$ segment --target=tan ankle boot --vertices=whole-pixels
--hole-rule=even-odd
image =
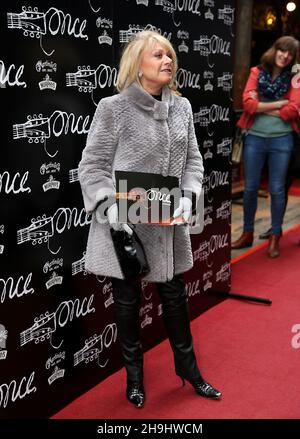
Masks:
[[[279,256],[280,254],[279,243],[281,236],[282,235],[271,235],[269,239],[268,249],[267,253],[270,258],[275,258]]]
[[[253,231],[247,232],[248,231],[244,231],[240,237],[236,241],[232,242],[231,247],[233,249],[239,249],[247,247],[251,247],[253,242]]]

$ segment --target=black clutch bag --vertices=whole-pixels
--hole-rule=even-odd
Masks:
[[[134,230],[132,235],[130,235],[124,230],[117,231],[110,227],[110,230],[114,246],[121,269],[125,279],[130,282],[138,282],[146,275],[151,271],[149,267],[144,249],[142,244],[138,236]]]

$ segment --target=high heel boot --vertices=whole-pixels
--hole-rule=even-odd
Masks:
[[[184,378],[191,383],[197,394],[209,398],[219,398],[222,394],[203,379],[199,370],[194,352],[192,336],[191,334],[188,307],[186,299],[185,287],[183,275],[177,275],[169,282],[156,284],[162,301],[163,309],[163,316],[170,343],[174,354],[175,370],[176,374],[182,379],[184,385]]]
[[[254,235],[253,231],[244,231],[240,237],[235,241],[231,243],[231,248],[234,249],[239,249],[247,247],[251,247],[253,243],[253,235]]]
[[[133,404],[138,408],[142,408],[144,405],[145,398],[145,394],[144,387],[142,382],[132,382],[129,380],[127,380],[126,396],[129,402]]]
[[[145,400],[145,392],[143,382],[143,355],[140,341],[139,326],[139,315],[140,293],[138,286],[134,287],[119,279],[112,278],[113,289],[114,307],[115,319],[117,327],[118,337],[121,348],[123,359],[127,374],[126,399],[138,408],[143,407]]]
[[[201,396],[213,399],[219,399],[222,395],[220,391],[216,389],[210,384],[203,379],[201,377],[200,379],[190,380],[188,380],[190,383],[194,388],[195,392]],[[180,377],[182,381],[182,385],[185,386],[185,382],[184,378]]]

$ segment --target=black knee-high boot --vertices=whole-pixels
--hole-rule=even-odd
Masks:
[[[184,386],[184,379],[188,380],[198,395],[208,398],[212,398],[217,399],[221,397],[221,392],[203,379],[200,373],[197,363],[193,347],[192,334],[191,336],[188,306],[186,300],[185,287],[183,275],[176,275],[170,282],[156,284],[162,301],[164,321],[174,356],[176,374],[181,377]]]
[[[197,363],[193,347],[193,343],[190,326],[188,307],[186,299],[185,286],[183,275],[176,275],[172,280],[165,283],[158,283],[157,286],[162,303],[164,321],[172,350],[173,350],[176,374],[183,378],[190,380],[201,379],[201,375]]]
[[[117,327],[119,343],[120,342],[123,359],[127,374],[127,378],[126,397],[132,404],[138,408],[143,408],[145,400],[145,393],[143,383],[143,357],[139,332],[139,308],[141,296],[140,286],[134,287],[122,280],[112,278],[113,290],[115,318]]]
[[[114,305],[114,311],[117,328],[118,337],[121,347],[124,363],[127,373],[127,379],[132,382],[142,382],[143,378],[143,355],[140,341],[139,324],[139,308],[141,296],[141,292],[139,286],[133,287],[123,280],[112,278]]]

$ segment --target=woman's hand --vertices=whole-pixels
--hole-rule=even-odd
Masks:
[[[289,100],[284,99],[282,100],[276,101],[277,107],[277,109],[281,109],[283,106],[288,104],[289,102]]]
[[[128,234],[132,235],[133,232],[129,225],[124,223],[119,223],[118,220],[118,208],[117,203],[113,203],[107,210],[107,217],[109,224],[114,230],[119,231],[123,230],[127,232]],[[98,208],[96,211],[96,218],[99,223],[103,223],[103,221],[102,216],[100,222],[97,215],[99,215]]]
[[[251,98],[256,100],[258,99],[258,95],[257,91],[253,90],[252,90],[248,92],[250,93],[249,94]]]
[[[276,104],[274,105],[274,109],[281,109],[283,106],[288,104],[289,102],[290,101],[286,99],[283,99],[276,101],[273,103],[270,104]],[[258,100],[258,95],[257,91],[253,90],[251,90],[250,89],[249,94],[252,99]]]
[[[174,211],[173,218],[174,218],[171,224],[176,224],[176,219],[178,219],[181,215],[183,219],[186,224],[188,222],[192,212],[192,201],[187,197],[181,197],[179,201],[179,207]]]
[[[108,221],[110,225],[114,230],[119,231],[123,230],[127,232],[128,234],[132,235],[133,232],[129,225],[124,223],[119,223],[118,220],[118,207],[116,203],[114,203],[107,211],[107,215]]]
[[[271,111],[277,111],[281,109],[281,108],[289,103],[289,100],[283,99],[282,100],[266,102],[258,102],[258,104],[256,110],[257,113],[268,113]]]

